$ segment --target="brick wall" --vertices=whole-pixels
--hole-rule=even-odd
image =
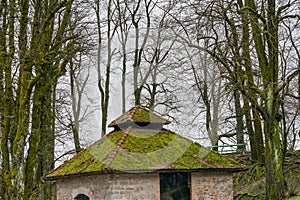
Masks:
[[[233,178],[231,173],[225,173],[209,172],[201,173],[197,172],[199,173],[192,173],[191,176],[191,188],[192,200],[221,200],[219,199],[226,200],[232,200],[233,198]]]
[[[73,200],[77,195],[81,193],[89,196],[91,200],[145,200],[159,200],[159,174],[141,174],[104,174],[92,176],[84,176],[80,177],[68,178],[57,180],[57,200]]]

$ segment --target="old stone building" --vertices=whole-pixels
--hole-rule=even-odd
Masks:
[[[145,108],[140,106],[136,106],[112,122],[109,126],[115,129],[86,149],[83,150],[47,175],[45,179],[51,181],[56,181],[57,195],[57,200],[70,200],[74,199],[81,200],[144,200],[219,200],[233,199],[233,173],[244,169],[244,166],[237,162],[222,155],[208,149],[163,127],[170,122]]]

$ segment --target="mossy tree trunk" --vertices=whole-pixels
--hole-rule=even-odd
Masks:
[[[225,31],[227,40],[231,40],[231,44],[229,44],[229,45],[232,50],[232,59],[235,61],[233,65],[233,70],[231,75],[233,80],[229,79],[233,82],[233,93],[235,109],[236,127],[236,139],[238,144],[244,144],[244,135],[243,131],[244,127],[243,116],[244,115],[241,104],[240,89],[240,85],[242,81],[242,77],[244,76],[244,72],[242,68],[242,64],[243,58],[242,54],[240,52],[239,36],[238,29],[235,24],[234,20],[227,16],[227,14],[225,11],[224,16],[225,20],[228,25],[229,25],[228,30]],[[239,150],[243,150],[244,146],[238,146],[237,149]]]
[[[31,94],[33,85],[31,81],[30,83],[31,77],[32,63],[30,63],[30,57],[27,49],[28,39],[27,37],[28,33],[27,24],[28,26],[29,0],[24,0],[26,1],[19,2],[20,16],[19,39],[19,48],[20,66],[18,92],[17,96],[18,102],[17,115],[18,113],[16,125],[17,126],[16,133],[13,139],[11,156],[12,158],[11,181],[11,190],[8,190],[8,196],[12,199],[23,199],[23,192],[24,184],[23,180],[24,176],[24,150],[26,139],[28,133],[29,127],[29,106],[29,101]]]
[[[244,144],[244,131],[243,133],[244,128],[243,115],[244,115],[243,110],[241,105],[241,101],[240,92],[239,90],[235,90],[233,95],[234,95],[235,112],[236,114],[236,132],[237,144]],[[243,146],[238,146],[237,148],[238,152],[239,152],[243,151],[245,147]]]
[[[255,108],[255,105],[257,105],[258,99],[257,101],[258,96],[251,88],[254,83],[254,75],[252,67],[252,63],[250,53],[250,27],[249,10],[240,10],[240,14],[242,22],[242,31],[241,46],[242,50],[241,59],[241,63],[244,63],[245,71],[245,83],[246,87],[245,88],[249,94],[248,97],[243,94],[244,106],[244,113],[246,122],[246,126],[250,141],[251,153],[251,158],[259,163],[264,163],[264,145],[263,136],[260,117],[258,112]],[[243,0],[238,0],[238,4],[242,9],[244,6]],[[252,98],[249,101],[249,95]]]
[[[257,113],[258,111],[261,115],[264,122],[265,150],[266,182],[266,199],[281,199],[284,195],[284,186],[282,150],[282,146],[280,138],[279,125],[276,116],[279,111],[281,97],[279,96],[278,77],[279,70],[278,57],[278,27],[279,27],[277,14],[275,10],[276,8],[275,1],[271,0],[267,1],[266,9],[265,27],[259,27],[259,20],[257,15],[252,13],[257,11],[254,0],[249,0],[245,2],[252,10],[248,12],[250,18],[252,33],[254,40],[257,58],[258,58],[263,86],[262,90],[259,90],[257,85],[254,84],[252,71],[250,67],[250,57],[248,51],[250,45],[248,33],[249,33],[248,22],[243,13],[242,15],[244,34],[244,39],[243,43],[245,66],[246,75],[240,73],[237,78],[238,82],[240,89],[248,99],[249,98],[255,110],[253,114],[256,119],[258,118]],[[261,150],[262,138],[260,135],[255,135],[254,139],[259,141],[254,146],[256,149],[256,154],[258,161],[262,160],[262,156],[260,156],[258,151]],[[263,102],[264,107],[259,106],[255,97],[256,95],[253,91],[257,92]],[[231,25],[233,36],[235,33],[235,27],[230,19],[226,22]],[[242,3],[240,0],[240,4],[242,11],[244,7]],[[263,42],[263,38],[266,39],[266,43]],[[246,77],[246,80],[238,80]],[[260,126],[256,129],[260,132]]]
[[[0,113],[1,135],[1,152],[2,156],[1,177],[1,190],[0,199],[5,199],[9,197],[6,191],[10,191],[11,183],[11,178],[10,174],[11,170],[10,159],[10,137],[13,135],[12,132],[13,131],[12,126],[15,120],[14,111],[13,85],[12,76],[12,64],[15,51],[14,36],[15,25],[14,20],[15,12],[14,3],[12,0],[9,5],[9,3],[2,0],[0,8],[1,12],[0,16],[2,19],[2,26],[0,29],[0,94]],[[6,38],[8,34],[8,43]]]
[[[65,67],[69,60],[78,50],[74,45],[74,41],[76,37],[65,38],[66,32],[66,27],[69,26],[70,13],[73,1],[72,0],[61,2],[56,4],[44,2],[40,0],[36,1],[31,5],[28,0],[16,2],[12,0],[8,3],[2,0],[0,5],[2,25],[0,35],[2,39],[0,43],[0,52],[1,76],[4,72],[5,81],[1,82],[4,94],[0,101],[5,101],[4,111],[5,115],[1,120],[2,127],[1,148],[1,152],[3,157],[2,168],[3,183],[1,187],[1,199],[30,199],[34,198],[43,199],[50,199],[52,195],[52,191],[51,183],[44,183],[41,178],[54,167],[54,133],[53,86],[64,72]],[[60,14],[59,26],[54,31],[54,24],[58,11]],[[18,51],[15,51],[14,44],[18,44]],[[15,25],[15,20],[19,20],[17,28]],[[16,81],[16,85],[13,85],[13,77]],[[14,71],[14,77],[12,74],[12,68]],[[29,19],[30,14],[33,18]],[[8,39],[4,35],[8,35]],[[18,13],[19,19],[16,16]],[[18,40],[13,40],[18,37]]]
[[[258,19],[256,15],[251,15],[251,19],[252,31],[255,42],[255,47],[259,62],[263,84],[264,93],[259,93],[264,102],[264,108],[260,112],[264,120],[265,152],[266,180],[266,199],[280,199],[284,198],[284,187],[283,164],[283,153],[278,122],[276,116],[279,113],[280,103],[283,97],[280,97],[280,90],[278,84],[278,75],[279,71],[278,54],[279,50],[278,45],[279,36],[278,35],[279,22],[278,13],[276,11],[276,0],[268,0],[266,8],[266,24],[265,22],[264,32],[261,27],[258,27]],[[251,9],[256,10],[255,3],[253,0],[249,0],[247,4]],[[266,40],[266,47],[263,41],[263,36]]]
[[[53,39],[55,18],[55,14],[49,15],[44,15],[38,11],[36,13],[36,28],[42,29],[43,31],[38,31],[36,37],[40,38],[39,43],[32,41],[31,45],[40,51],[36,55],[39,62],[35,67],[38,80],[35,84],[34,92],[32,96],[32,113],[31,118],[32,122],[31,133],[29,139],[29,146],[28,153],[26,160],[24,179],[24,196],[26,200],[34,197],[40,199],[50,199],[53,195],[52,183],[42,181],[42,177],[46,175],[54,166],[54,150],[55,132],[54,127],[55,117],[53,108],[54,108],[55,99],[53,99],[53,94],[58,78],[64,74],[66,65],[79,49],[75,47],[67,46],[74,44],[71,42],[66,46],[64,48],[68,49],[68,54],[62,59],[60,59],[61,54],[57,52],[62,50],[63,42],[66,34],[65,30],[67,29],[71,14],[70,14],[73,2],[73,0],[65,1],[65,4],[60,5],[59,9],[64,8],[64,12],[61,19],[59,28],[57,30],[54,41]],[[37,1],[36,9],[41,8],[45,10],[45,13],[51,13],[52,10],[57,9],[54,4],[46,5],[42,5]],[[36,196],[31,196],[36,194]]]

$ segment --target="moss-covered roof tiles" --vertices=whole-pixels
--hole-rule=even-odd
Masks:
[[[245,166],[214,151],[212,151],[200,145],[170,131],[165,129],[159,131],[136,129],[127,128],[126,130],[113,131],[86,149],[82,151],[46,176],[46,179],[56,179],[68,176],[95,173],[124,172],[139,172],[144,171],[146,172],[158,170],[203,170],[207,169],[212,170],[226,170],[237,171],[244,168]]]
[[[245,168],[245,166],[216,152],[203,147],[199,144],[163,128],[162,125],[170,123],[169,121],[164,119],[147,109],[140,106],[136,106],[112,122],[109,126],[114,127],[114,131],[110,133],[86,149],[83,150],[60,166],[48,174],[45,178],[50,180],[61,178],[68,176],[76,176],[86,174],[100,173],[143,172],[173,170],[220,170],[237,171]],[[150,123],[149,126],[144,124]]]
[[[131,109],[113,121],[107,126],[110,127],[111,127],[130,122],[131,123],[149,123],[164,124],[168,124],[171,122],[161,117],[160,116],[144,107],[140,106],[136,106]]]

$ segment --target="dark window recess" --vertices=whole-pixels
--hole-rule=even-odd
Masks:
[[[87,196],[83,194],[78,194],[75,198],[75,200],[89,200],[91,199]]]
[[[190,173],[161,173],[160,176],[160,199],[163,200],[190,200]]]

